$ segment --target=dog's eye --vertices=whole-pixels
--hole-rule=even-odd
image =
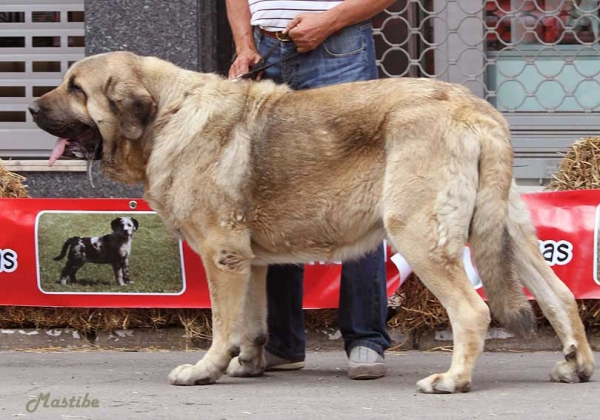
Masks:
[[[81,87],[77,85],[74,84],[70,86],[69,89],[72,93],[85,94],[85,93]]]
[[[69,80],[68,89],[71,93],[77,94],[81,94],[85,95],[85,93],[81,87],[75,83],[74,77],[73,77]]]

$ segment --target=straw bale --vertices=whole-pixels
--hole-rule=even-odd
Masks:
[[[553,175],[553,179],[548,186],[549,190],[557,191],[572,190],[595,189],[600,188],[600,137],[587,137],[579,140],[572,144],[562,158],[557,173]]]
[[[6,169],[3,164],[0,158],[0,198],[26,198],[30,197],[24,184],[25,178],[22,176],[11,172]]]
[[[395,314],[388,322],[388,327],[397,328],[403,331],[414,333],[429,329],[434,329],[445,328],[449,326],[449,319],[445,310],[437,298],[423,284],[413,272],[396,293],[399,297],[399,307]]]
[[[189,337],[204,339],[210,339],[212,330],[210,310],[177,309],[95,308],[59,308],[37,307],[6,306],[0,308],[0,328],[72,328],[84,333],[94,333],[100,331],[110,331],[118,329],[157,329],[169,327],[184,327]]]

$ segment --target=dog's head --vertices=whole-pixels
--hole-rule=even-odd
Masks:
[[[114,232],[122,234],[126,236],[132,236],[134,232],[138,230],[139,226],[138,222],[135,218],[131,217],[120,217],[115,219],[111,223],[111,227]]]
[[[109,176],[123,182],[134,183],[142,181],[144,176],[143,148],[140,141],[149,125],[155,117],[157,108],[155,100],[144,84],[143,58],[127,52],[114,52],[89,57],[74,64],[65,75],[61,85],[46,94],[31,104],[29,108],[34,120],[39,127],[51,134],[59,137],[50,160],[50,165],[61,156],[82,159],[102,159],[102,167]]]

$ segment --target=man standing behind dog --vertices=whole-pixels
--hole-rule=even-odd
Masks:
[[[318,0],[227,0],[227,11],[235,42],[236,56],[228,74],[232,79],[244,74],[264,56],[267,64],[276,63],[258,76],[280,83],[285,83],[294,89],[306,89],[340,83],[378,78],[370,18],[392,4],[394,0],[348,0],[342,1]],[[359,260],[343,264],[340,293],[339,321],[348,357],[348,375],[353,379],[375,379],[385,375],[384,352],[391,345],[386,329],[387,301],[383,246]],[[302,307],[303,287],[303,268],[298,266],[270,266],[267,279],[269,341],[266,348],[267,370],[294,370],[305,366],[305,338]]]

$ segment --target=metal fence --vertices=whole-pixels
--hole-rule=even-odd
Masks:
[[[520,163],[516,172],[519,177],[543,180],[548,178],[558,162],[556,151],[563,150],[579,137],[600,133],[600,119],[597,114],[600,110],[600,0],[401,0],[377,17],[374,22],[379,70],[382,77],[432,77],[464,84],[479,96],[485,98],[505,114],[513,129],[514,144]]]

